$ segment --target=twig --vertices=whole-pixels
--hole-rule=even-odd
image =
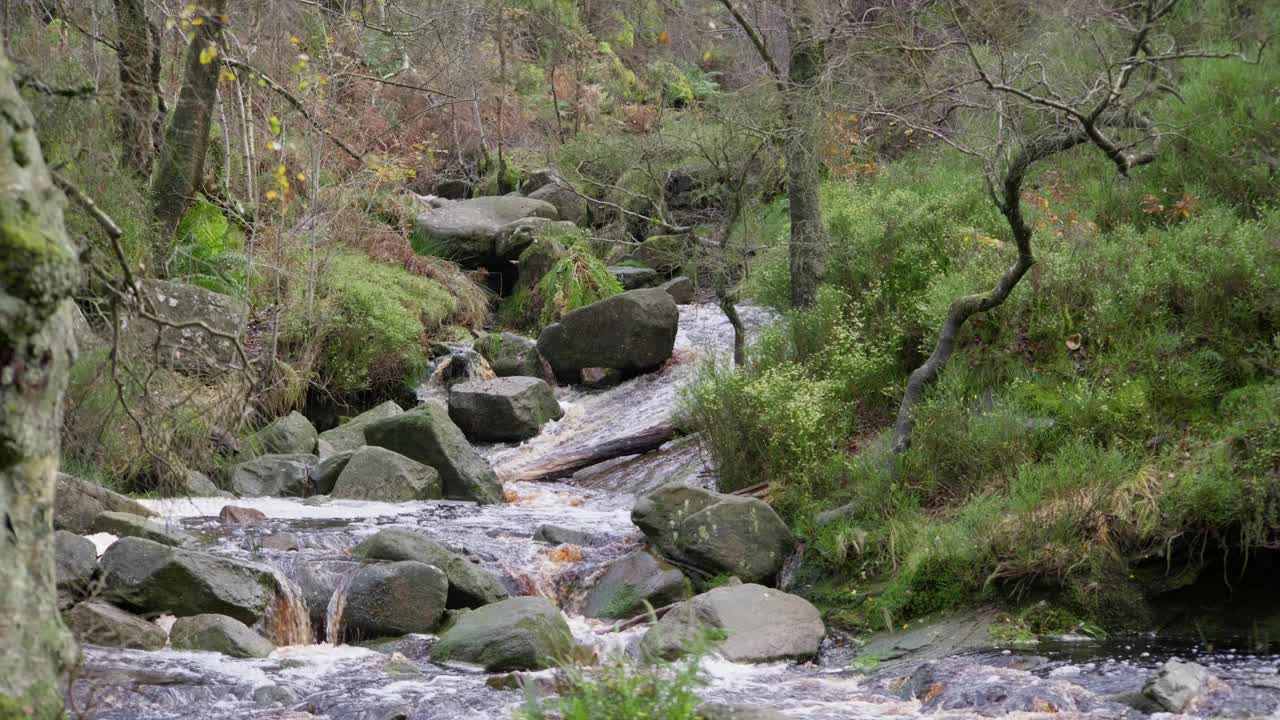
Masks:
[[[222,61],[230,67],[238,69],[255,74],[271,89],[282,96],[317,130],[352,158],[359,161],[364,157],[319,123],[306,108],[302,101],[278,83],[258,70],[246,63],[232,58],[226,58]]]

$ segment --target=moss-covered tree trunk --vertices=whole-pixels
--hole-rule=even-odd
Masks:
[[[74,351],[70,325],[70,295],[79,280],[79,253],[68,239],[62,220],[62,194],[53,186],[34,132],[33,118],[14,85],[12,68],[0,47],[0,719],[62,717],[61,678],[78,653],[56,609],[52,515],[55,475],[59,460],[62,397]]]
[[[827,239],[821,212],[819,189],[819,161],[817,148],[820,137],[821,109],[817,89],[825,60],[824,42],[815,35],[812,9],[806,0],[798,0],[792,4],[787,23],[790,52],[788,74],[784,99],[787,123],[785,130],[784,149],[788,175],[789,212],[791,227],[789,254],[792,304],[796,307],[807,307],[815,302],[818,286],[824,272]]]
[[[161,245],[155,254],[155,262],[162,268],[170,253],[174,230],[192,200],[202,178],[221,65],[223,47],[222,32],[225,22],[226,0],[205,0],[197,4],[196,15],[203,22],[194,26],[186,56],[183,86],[166,132],[158,165],[151,188],[154,213],[161,226]]]
[[[126,165],[145,179],[150,175],[154,150],[153,126],[157,118],[156,77],[151,73],[160,71],[153,59],[156,49],[152,42],[152,28],[142,0],[114,0],[117,26],[117,53],[121,86],[120,128],[123,147],[123,159]]]

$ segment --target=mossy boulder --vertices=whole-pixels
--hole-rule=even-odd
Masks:
[[[520,256],[545,230],[547,226],[561,223],[542,217],[529,217],[511,222],[499,229],[495,242],[495,253],[498,259],[507,262],[517,262]],[[572,223],[563,223],[565,231],[572,229]]]
[[[672,279],[658,286],[667,292],[678,305],[691,304],[695,298],[695,288],[693,282],[687,277],[681,276]]]
[[[396,528],[380,530],[351,549],[351,556],[365,560],[416,561],[438,568],[445,573],[449,583],[446,607],[451,609],[479,607],[508,598],[508,592],[498,577],[435,541],[413,531]]]
[[[255,434],[251,441],[251,445],[268,454],[311,454],[315,452],[318,436],[316,429],[306,417],[296,411],[292,411],[288,415],[278,418]]]
[[[497,377],[519,376],[542,378],[547,373],[543,359],[537,350],[535,341],[525,336],[509,332],[486,334],[477,340],[473,348],[487,360]]]
[[[447,407],[440,401],[429,401],[418,408],[400,415],[371,423],[365,429],[365,436],[370,444],[391,450],[436,469],[443,484],[443,493],[446,498],[475,501],[483,504],[501,502],[503,498],[501,484],[489,465],[468,442],[460,428],[450,419]]]
[[[732,662],[756,663],[784,660],[807,660],[816,656],[826,631],[818,609],[803,598],[755,584],[742,584],[717,588],[676,605],[641,640],[640,651],[647,656],[674,659],[690,651],[703,638],[710,636],[722,638],[716,641],[715,651]]]
[[[64,617],[72,633],[81,643],[141,650],[159,650],[165,646],[167,638],[165,631],[157,625],[111,604],[97,600],[89,600],[75,605]]]
[[[657,271],[647,267],[622,265],[608,267],[609,272],[616,278],[625,290],[630,290],[653,287],[659,285],[662,279]]]
[[[141,538],[127,537],[114,542],[101,557],[100,564],[103,577],[103,598],[127,608],[141,612],[169,613],[180,616],[207,613],[225,614],[251,625],[261,618],[278,590],[276,579],[267,568],[224,557],[171,547]]]
[[[55,528],[83,535],[92,532],[92,525],[97,516],[106,511],[124,512],[143,517],[150,517],[155,514],[143,505],[123,495],[64,473],[58,473],[56,480],[53,523]]]
[[[562,418],[563,412],[550,387],[543,380],[533,377],[501,377],[487,380],[465,382],[454,386],[449,390],[449,415],[468,438],[478,441],[501,442],[517,442],[536,436],[546,422]]]
[[[388,502],[407,502],[419,500],[437,499],[441,497],[441,484],[439,474],[433,468],[393,451],[381,447],[367,446],[354,451],[338,477],[331,493],[333,497]]]
[[[357,450],[353,449],[337,452],[320,460],[317,464],[310,467],[308,471],[308,479],[311,491],[317,495],[330,495],[333,491],[338,479]],[[363,440],[363,430],[360,436]]]
[[[237,658],[266,658],[275,648],[271,642],[235,618],[217,614],[201,614],[193,616],[178,618],[170,630],[170,642],[173,649],[186,650],[209,651]]]
[[[456,662],[482,666],[487,672],[504,672],[518,670],[537,670],[552,667],[570,656],[573,646],[572,634],[562,614],[548,599],[540,597],[515,597],[468,612],[460,617],[450,629],[443,633],[431,650],[431,657],[434,662]]]
[[[366,566],[353,577],[348,587],[347,596],[341,621],[349,634],[367,638],[429,632],[436,629],[445,610],[449,584],[446,575],[437,567],[414,561],[402,561]]]
[[[564,315],[559,322],[545,327],[538,339],[538,350],[549,363],[558,378],[575,382],[585,368],[609,368],[628,373],[645,372],[661,365],[672,355],[680,313],[670,295],[656,287],[625,292],[572,311]]]
[[[94,521],[92,528],[93,533],[106,533],[122,537],[140,537],[174,547],[179,547],[194,544],[194,538],[181,530],[141,516],[125,513],[108,511],[100,514]]]
[[[55,579],[59,607],[64,609],[87,596],[91,591],[94,578],[98,570],[98,562],[96,548],[93,542],[79,535],[58,529],[54,535],[55,565]]]
[[[553,237],[539,235],[534,238],[520,253],[517,259],[518,274],[517,289],[532,290],[562,260],[570,255],[569,250],[563,242]]]
[[[556,221],[560,218],[555,206],[544,201],[517,196],[498,196],[446,202],[418,216],[412,241],[415,251],[424,254],[442,254],[466,267],[480,267],[496,259],[496,241],[499,230],[510,222],[529,217],[541,217]]]
[[[613,562],[587,593],[583,606],[583,614],[588,617],[622,619],[633,617],[645,611],[645,602],[655,608],[662,607],[685,598],[688,592],[685,578],[681,570],[641,548]]]
[[[300,497],[309,494],[310,487],[308,477],[309,470],[319,463],[319,457],[309,454],[292,454],[284,455],[268,454],[237,464],[231,471],[231,489],[239,495],[246,497],[275,496],[291,496]]]
[[[555,207],[561,220],[571,222],[580,226],[587,226],[590,221],[590,207],[586,199],[576,192],[562,178],[554,182],[548,183],[530,193],[528,198],[546,202]]]
[[[352,418],[345,423],[319,434],[319,439],[328,442],[333,448],[336,453],[357,449],[367,444],[364,434],[365,427],[376,421],[401,414],[405,411],[395,402],[388,400]]]

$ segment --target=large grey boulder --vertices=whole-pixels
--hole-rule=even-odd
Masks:
[[[677,305],[691,304],[695,298],[695,289],[691,280],[687,277],[683,276],[679,276],[668,281],[659,286],[669,294]]]
[[[545,378],[544,362],[537,350],[535,341],[524,336],[508,332],[486,334],[476,341],[474,349],[486,359],[496,375],[500,377],[516,376]]]
[[[768,582],[775,578],[795,544],[793,535],[778,515],[764,502],[754,498],[716,493],[670,482],[638,500],[632,510],[632,519],[662,556],[697,569],[709,576],[733,575],[748,583]]]
[[[448,590],[448,581],[444,573],[434,567],[415,560],[365,566],[351,579],[342,616],[342,623],[348,634],[363,638],[368,638],[430,632],[437,627],[445,610]]]
[[[339,478],[356,450],[342,450],[322,459],[308,470],[308,477],[311,491],[318,495],[327,495],[331,494]],[[363,430],[360,431],[361,447],[366,447],[363,443]]]
[[[174,649],[187,650],[210,651],[237,658],[265,658],[275,649],[272,643],[235,618],[217,614],[201,614],[193,616],[178,618],[170,630],[170,644]]]
[[[550,387],[538,378],[513,376],[461,383],[451,388],[448,402],[450,417],[469,439],[484,442],[501,442],[520,441],[536,436],[546,422],[562,418],[563,412]]]
[[[439,474],[432,468],[393,451],[380,447],[366,446],[353,453],[338,478],[331,492],[331,497],[389,502],[407,502],[419,500],[437,499],[441,497],[441,485]]]
[[[571,222],[580,226],[586,226],[590,220],[590,212],[588,203],[585,198],[576,192],[562,178],[546,184],[528,194],[528,198],[546,202],[555,207],[561,220]]]
[[[544,328],[538,339],[537,348],[550,364],[558,378],[575,381],[584,368],[609,368],[630,373],[647,371],[658,367],[672,355],[680,313],[670,295],[657,287],[625,292],[566,313],[559,322]]]
[[[1144,685],[1143,695],[1171,713],[1189,713],[1194,711],[1197,704],[1213,691],[1220,689],[1225,689],[1226,685],[1203,666],[1197,663],[1184,661],[1174,658],[1166,662]]]
[[[389,400],[352,418],[345,423],[319,434],[319,439],[329,443],[336,453],[357,449],[367,444],[364,434],[365,427],[374,422],[401,414],[405,411],[395,402]]]
[[[529,596],[512,598],[464,613],[450,629],[443,633],[431,650],[431,657],[434,662],[456,662],[478,665],[490,672],[546,669],[567,658],[574,647],[571,632],[561,612],[546,598]]]
[[[96,548],[93,542],[77,534],[61,530],[57,530],[54,536],[55,562],[55,579],[59,608],[65,608],[90,594],[98,567],[98,562]]]
[[[445,573],[449,584],[446,606],[451,609],[479,607],[508,598],[509,594],[498,577],[431,539],[406,529],[390,528],[380,530],[351,549],[351,556],[368,560],[415,561],[436,567]]]
[[[569,251],[564,244],[555,238],[542,237],[535,238],[521,251],[516,263],[518,268],[517,289],[532,290],[548,272],[552,270],[560,261],[569,255]]]
[[[440,249],[452,260],[469,267],[483,266],[497,255],[495,245],[499,230],[509,223],[526,217],[541,217],[553,220],[560,219],[555,206],[545,201],[516,196],[499,196],[440,203],[440,206],[418,216],[412,242],[417,251]]]
[[[169,488],[170,493],[176,497],[233,497],[232,494],[220,489],[207,475],[190,469],[173,487]]]
[[[619,282],[625,290],[630,290],[653,287],[659,285],[662,279],[658,272],[648,267],[626,266],[608,266],[608,270]]]
[[[246,315],[245,306],[237,299],[192,285],[153,279],[144,279],[139,282],[139,295],[150,302],[150,306],[160,323],[141,317],[131,316],[121,320],[121,335],[126,345],[151,353],[157,344],[162,362],[180,372],[196,375],[214,375],[244,365],[235,343],[242,331],[242,322]]]
[[[250,625],[260,619],[276,595],[277,583],[269,569],[224,557],[171,547],[141,538],[121,538],[109,547],[100,559],[105,599],[138,612],[163,612],[179,616],[209,613],[228,615]]]
[[[93,533],[107,533],[121,537],[139,537],[174,547],[186,546],[194,543],[194,538],[181,530],[144,517],[127,513],[109,511],[100,514],[94,521],[92,527]]]
[[[242,497],[277,496],[294,496],[299,497],[307,495],[310,488],[308,477],[309,469],[319,463],[319,457],[309,454],[267,454],[238,464],[233,467],[231,477],[231,489]]]
[[[529,217],[511,222],[499,229],[495,242],[495,254],[500,261],[515,262],[529,246],[533,244],[553,226],[562,233],[570,233],[576,230],[576,226],[571,222],[555,221],[540,217]]]
[[[102,601],[89,600],[72,607],[65,617],[69,629],[79,642],[87,644],[145,650],[158,650],[164,647],[167,637],[165,631],[157,625],[133,614]]]
[[[264,454],[313,454],[316,450],[318,435],[314,425],[304,416],[296,411],[292,411],[288,415],[278,418],[255,434],[254,443]]]
[[[389,449],[433,468],[439,473],[443,486],[444,497],[451,499],[474,500],[482,504],[502,502],[503,497],[501,484],[489,465],[467,441],[461,429],[450,419],[447,407],[440,401],[428,401],[418,408],[400,415],[374,422],[364,429],[369,444]]]
[[[686,580],[680,570],[641,548],[613,562],[592,587],[584,600],[583,613],[586,617],[620,619],[630,618],[645,612],[645,602],[656,609],[684,599],[688,593]]]
[[[717,588],[675,606],[642,637],[640,648],[646,656],[673,659],[689,651],[691,647],[710,632],[725,639],[715,642],[715,650],[731,662],[768,662],[782,660],[805,660],[815,657],[826,632],[818,610],[803,598],[755,584],[741,584]]]
[[[519,187],[520,194],[528,196],[542,187],[552,184],[559,180],[563,179],[559,170],[553,167],[544,167],[529,172],[522,181]]]
[[[58,473],[56,481],[53,523],[55,528],[83,535],[90,533],[94,519],[104,511],[125,512],[145,517],[154,516],[153,512],[136,501],[95,484],[81,480],[65,473]]]

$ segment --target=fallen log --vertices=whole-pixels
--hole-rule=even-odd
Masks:
[[[562,479],[570,476],[580,470],[615,458],[644,453],[657,449],[674,437],[674,430],[669,422],[645,428],[631,435],[611,440],[580,450],[573,451],[552,458],[542,464],[516,470],[502,477],[507,481],[542,481]]]

